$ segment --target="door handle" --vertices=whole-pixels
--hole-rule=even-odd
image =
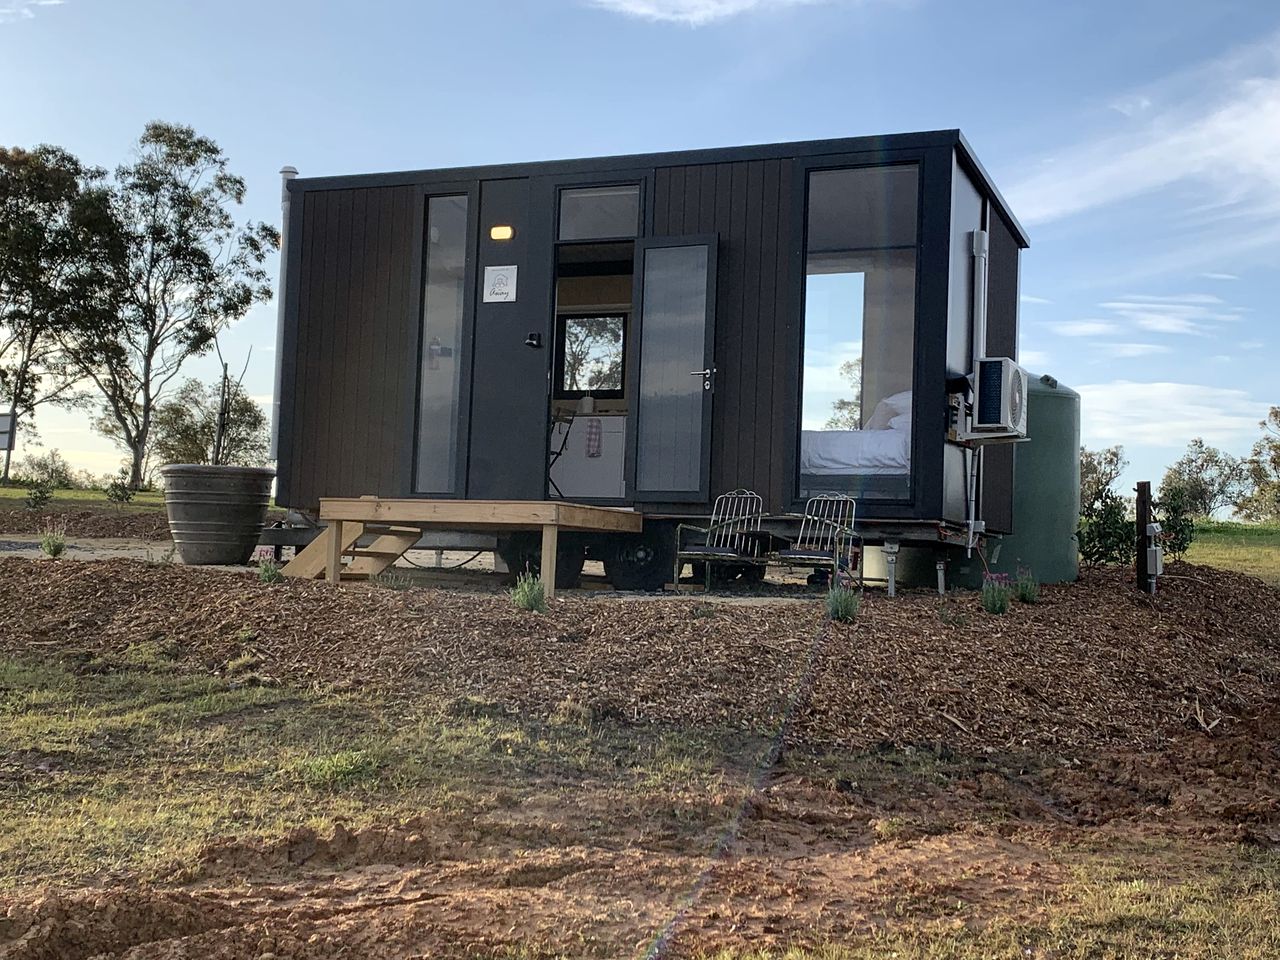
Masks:
[[[710,391],[712,388],[712,382],[713,376],[716,370],[713,366],[702,370],[689,372],[691,376],[699,376],[703,378],[703,391]]]

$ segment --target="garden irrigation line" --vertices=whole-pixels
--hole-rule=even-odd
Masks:
[[[816,661],[824,641],[823,632],[830,627],[825,623],[810,646],[804,668],[785,710],[769,750],[757,767],[751,787],[716,843],[711,856],[711,864],[701,872],[676,912],[658,934],[645,954],[646,960],[659,960],[677,932],[678,926],[696,904],[709,881],[711,869],[724,860],[737,839],[752,799],[761,791],[766,776],[781,758],[786,738],[797,710],[812,691]]]
[[[457,564],[449,566],[424,566],[410,559],[407,555],[403,555],[403,559],[408,563],[416,568],[429,571],[434,570],[447,570],[458,569],[468,564],[487,551],[481,550],[476,552],[463,561]]]

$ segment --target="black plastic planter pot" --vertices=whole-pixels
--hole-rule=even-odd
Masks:
[[[224,564],[234,565],[247,563],[256,547],[264,525],[275,471],[270,468],[173,464],[161,468],[165,489],[165,501],[172,539],[183,562],[192,565]]]

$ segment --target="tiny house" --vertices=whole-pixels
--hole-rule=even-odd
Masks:
[[[1011,531],[1014,447],[988,448],[976,480],[965,448],[949,439],[957,394],[980,356],[1017,358],[1019,256],[1028,238],[959,130],[590,159],[287,180],[275,420],[279,503],[307,512],[328,496],[526,501],[558,500],[632,508],[646,515],[643,537],[584,538],[586,554],[619,563],[663,549],[664,524],[708,514],[715,495],[740,487],[757,491],[779,531],[819,492],[856,496],[859,527],[871,541],[939,543],[979,517],[991,534]]]

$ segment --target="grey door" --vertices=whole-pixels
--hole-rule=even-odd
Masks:
[[[635,501],[681,503],[706,502],[709,498],[711,407],[715,384],[714,349],[715,283],[717,256],[716,236],[649,238],[637,242],[634,303],[637,328],[632,334],[628,395],[634,398],[629,449],[629,492]]]
[[[531,184],[527,179],[485,181],[481,184],[478,259],[476,270],[475,325],[467,494],[468,499],[542,500],[546,495],[548,440],[548,388],[552,249],[549,214],[531,203]],[[496,238],[490,229],[500,224],[513,228],[507,239]]]

